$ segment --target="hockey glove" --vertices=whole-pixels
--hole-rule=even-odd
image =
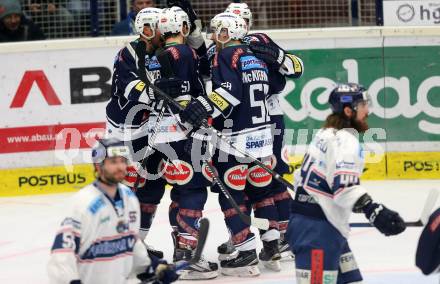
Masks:
[[[171,283],[177,280],[179,276],[176,272],[176,268],[173,264],[169,264],[163,259],[152,258],[152,265],[148,266],[145,272],[137,275],[137,278],[143,282],[141,283],[159,283],[166,284]]]
[[[370,202],[362,208],[363,211],[370,222],[372,224],[382,233],[387,236],[396,235],[402,232],[406,229],[405,223],[398,213],[385,207],[384,205],[372,202]]]
[[[196,13],[192,7],[191,3],[187,0],[167,0],[167,7],[172,8],[170,7],[176,6],[180,7],[188,16],[189,18],[191,27],[190,28],[190,33],[191,33],[195,30],[196,26],[195,22],[197,19],[198,18]]]
[[[277,47],[270,45],[253,41],[255,42],[250,42],[249,47],[256,57],[262,60],[272,69],[276,70],[280,69],[280,68],[284,62],[285,58],[285,52],[281,49]]]
[[[154,81],[154,85],[156,86],[174,99],[180,96],[184,95],[184,93],[182,87],[183,81],[180,79],[175,77],[172,77],[168,78],[161,78],[157,79]]]
[[[182,122],[187,122],[191,124],[194,128],[198,128],[202,125],[202,121],[208,117],[213,112],[213,108],[205,97],[200,96],[195,99],[192,99],[190,103],[188,104],[186,108],[179,113],[181,118]]]

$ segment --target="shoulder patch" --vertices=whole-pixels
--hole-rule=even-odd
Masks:
[[[267,69],[267,64],[257,58],[253,55],[248,55],[250,56],[244,56],[240,58],[240,61],[242,70],[257,69]]]
[[[167,51],[170,52],[170,53],[172,56],[174,60],[178,60],[180,58],[180,54],[179,50],[175,47],[172,46],[172,47],[167,48]]]
[[[237,48],[234,52],[232,56],[232,60],[231,65],[232,68],[237,69],[237,64],[239,60],[240,56],[240,55],[244,53],[244,50],[241,48]]]
[[[199,58],[198,57],[197,53],[196,52],[193,48],[190,48],[192,52],[194,60],[195,59]]]
[[[130,197],[134,197],[135,195],[131,189],[125,185],[124,184],[120,184],[119,186],[121,190],[123,193],[124,194],[125,194]]]
[[[217,67],[218,65],[218,53],[215,53],[213,61],[213,67]]]
[[[104,200],[100,197],[96,197],[91,203],[88,209],[92,214],[96,214],[99,210],[101,208],[104,206]]]

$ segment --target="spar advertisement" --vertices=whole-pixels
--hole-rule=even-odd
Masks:
[[[375,38],[362,40],[366,47],[359,46],[358,39],[346,40],[343,48],[329,48],[328,39],[284,39],[283,45],[302,58],[305,66],[305,73],[302,78],[288,81],[286,88],[280,96],[281,105],[284,111],[287,130],[284,138],[287,146],[282,155],[291,165],[291,171],[299,167],[305,147],[330,112],[326,103],[330,91],[337,82],[358,82],[368,88],[373,105],[369,120],[371,129],[366,135],[360,137],[365,143],[366,166],[363,178],[368,179],[401,178],[440,178],[440,67],[438,63],[439,45],[432,45],[432,38],[425,40],[419,36],[415,46],[407,44],[381,47],[383,40]],[[93,181],[94,175],[90,161],[90,148],[105,131],[105,107],[110,94],[113,61],[117,52],[123,45],[110,45],[103,42],[102,46],[31,51],[19,51],[6,52],[0,45],[0,59],[3,63],[0,72],[0,94],[2,98],[0,128],[0,177],[0,196],[22,195],[74,191]]]

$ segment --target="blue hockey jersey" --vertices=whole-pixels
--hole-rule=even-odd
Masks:
[[[416,253],[416,264],[422,271],[426,275],[430,274],[434,272],[438,272],[440,268],[440,207],[434,212],[433,212],[420,237]]]
[[[232,122],[232,127],[228,127],[228,131],[232,141],[239,147],[251,153],[256,157],[264,157],[272,154],[272,141],[270,127],[270,119],[267,107],[266,99],[272,87],[274,92],[279,92],[276,85],[272,86],[269,77],[269,72],[266,64],[262,61],[254,56],[247,45],[243,44],[226,47],[214,56],[212,67],[212,86],[213,92],[207,95],[214,107],[214,122],[213,126],[218,129],[224,129],[224,120],[229,118]],[[226,149],[220,145],[221,149],[235,155],[230,149]]]
[[[142,127],[146,125],[150,112],[148,107],[152,102],[153,95],[151,90],[140,80],[139,75],[138,57],[135,51],[138,40],[130,43],[118,52],[114,63],[111,92],[112,96],[106,108],[107,124],[107,134],[122,140],[126,140],[123,136],[129,132],[133,132],[130,136],[134,139],[145,135],[146,131]],[[155,55],[146,54],[145,63],[146,74],[149,80],[153,81],[160,77],[160,65]]]

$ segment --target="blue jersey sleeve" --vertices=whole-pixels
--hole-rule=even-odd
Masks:
[[[195,50],[187,45],[183,44],[180,44],[167,47],[165,51],[169,53],[170,64],[174,72],[174,76],[175,76],[183,81],[182,88],[182,97],[176,100],[189,100],[193,97],[196,97],[205,94],[204,85],[199,70],[199,58]]]
[[[131,42],[128,46],[120,50],[117,55],[115,59],[113,71],[112,84],[112,95],[118,96],[122,96],[128,100],[133,101],[149,104],[151,100],[147,93],[148,90],[146,84],[139,78],[138,73],[138,67],[136,61],[137,57],[134,51],[134,49]]]
[[[419,240],[417,249],[416,254],[416,265],[421,269],[423,273],[427,275],[432,273],[440,267],[440,207],[431,215],[428,222],[423,230]]]
[[[212,92],[208,96],[208,97],[215,107],[214,117],[221,115],[225,118],[229,117],[235,107],[241,103],[243,91],[243,83],[241,79],[240,60],[240,56],[245,52],[241,47],[233,50],[225,50],[215,55],[213,60],[212,71]]]

